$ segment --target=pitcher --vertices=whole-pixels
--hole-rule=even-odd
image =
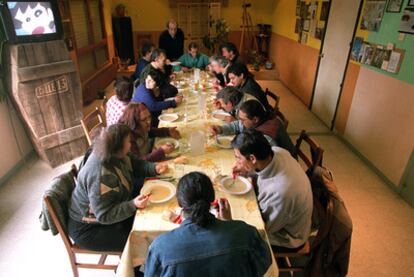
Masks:
[[[205,152],[205,147],[204,149],[205,141],[205,134],[203,131],[199,130],[192,133],[191,133],[189,142],[190,146],[190,151],[191,155],[195,156],[204,154]]]

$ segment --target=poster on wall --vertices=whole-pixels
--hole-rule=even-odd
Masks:
[[[322,4],[320,18],[321,21],[326,21],[328,19],[329,11],[329,2],[322,2]]]
[[[399,32],[403,33],[414,34],[414,7],[412,8],[406,8],[403,13],[401,20],[399,31]]]
[[[391,52],[391,50],[383,49],[382,46],[377,46],[377,48],[375,49],[371,64],[373,66],[381,69],[386,68],[384,69],[388,68],[385,66],[388,65],[388,62],[390,58]]]
[[[386,11],[390,13],[400,13],[402,8],[403,0],[389,0]]]
[[[363,30],[378,32],[380,28],[383,15],[384,15],[384,11],[386,3],[386,0],[367,0],[365,4],[365,6],[363,14],[360,28]]]
[[[351,53],[351,59],[355,61],[358,61],[359,54],[361,50],[362,45],[364,41],[365,40],[361,37],[356,37],[355,39]]]

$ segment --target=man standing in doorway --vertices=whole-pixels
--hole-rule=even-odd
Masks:
[[[184,34],[182,30],[178,28],[177,23],[174,19],[170,19],[167,23],[167,30],[161,33],[159,40],[159,48],[166,50],[167,57],[170,61],[174,61],[183,55],[184,41]]]

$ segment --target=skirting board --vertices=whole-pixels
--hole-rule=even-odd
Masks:
[[[0,177],[0,187],[3,185],[15,174],[25,165],[26,161],[35,156],[36,154],[34,149],[27,154],[26,154],[24,158],[23,158],[15,165],[4,175]]]

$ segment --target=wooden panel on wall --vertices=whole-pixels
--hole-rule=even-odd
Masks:
[[[279,78],[292,92],[296,94],[305,105],[309,106],[313,88],[317,65],[319,54],[319,50],[299,43],[295,41],[279,35],[272,33],[270,48],[270,57],[275,63],[276,68],[280,74]]]
[[[414,130],[413,126],[414,118],[414,85],[410,84],[382,74],[361,66],[345,131],[345,138],[365,156],[369,160],[386,176],[395,184],[398,185],[408,161],[414,145]]]
[[[83,100],[84,104],[88,103],[96,99],[98,91],[105,88],[115,79],[117,71],[117,67],[113,64],[109,64],[106,66],[96,74],[84,82],[82,83],[83,87]]]

